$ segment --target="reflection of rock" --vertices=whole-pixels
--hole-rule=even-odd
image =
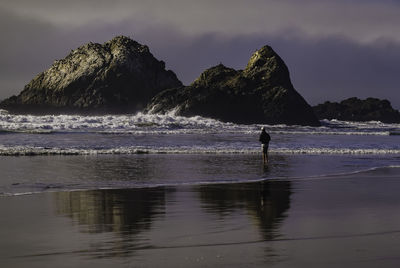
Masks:
[[[291,191],[290,182],[284,181],[265,181],[267,182],[255,183],[231,184],[225,185],[203,186],[199,187],[200,197],[204,207],[207,211],[219,214],[223,216],[236,209],[246,209],[251,216],[255,218],[258,225],[265,239],[269,240],[275,238],[275,232],[290,206],[290,199]]]
[[[134,189],[112,190],[99,190],[71,192],[61,192],[55,193],[57,210],[57,213],[71,217],[77,223],[86,227],[85,230],[95,233],[102,232],[120,232],[136,234],[150,227],[152,220],[156,215],[164,213],[165,197],[165,189]]]
[[[90,256],[96,258],[119,257],[131,256],[136,248],[144,245],[138,236],[142,232],[150,228],[155,217],[159,215],[164,215],[165,207],[165,188],[158,188],[156,189],[131,189],[109,190],[99,190],[72,192],[59,192],[55,193],[55,197],[57,213],[62,215],[71,217],[74,223],[78,223],[80,227],[80,232],[98,233],[107,232],[114,232],[115,236],[112,240],[95,240],[90,243],[90,248],[85,251]]]

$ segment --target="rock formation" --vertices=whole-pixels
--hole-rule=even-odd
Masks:
[[[73,51],[64,59],[55,61],[51,68],[37,75],[24,89],[18,96],[14,96],[5,100],[0,104],[0,108],[19,113],[78,112],[88,112],[92,113],[103,112],[123,113],[141,111],[154,95],[167,88],[177,87],[182,85],[173,72],[165,70],[165,63],[154,58],[148,47],[123,36],[119,36],[103,44],[91,43],[84,45]]]
[[[288,68],[280,57],[268,46],[264,46],[253,54],[245,69],[239,71],[226,67],[221,64],[206,70],[190,86],[167,89],[153,98],[146,111],[153,113],[166,113],[172,110],[177,114],[187,116],[199,115],[236,123],[290,124],[318,126],[320,124],[312,109],[303,98],[293,87],[290,80]]]
[[[0,108],[17,113],[132,113],[143,110],[147,106],[146,111],[164,113],[174,110],[179,115],[191,116],[198,115],[238,123],[288,124],[311,125],[316,126],[320,124],[312,109],[293,87],[289,77],[289,72],[284,62],[268,45],[254,53],[245,69],[238,71],[226,67],[221,64],[207,70],[189,86],[184,87],[173,72],[165,70],[164,62],[156,60],[147,47],[123,36],[119,36],[103,44],[90,43],[80,47],[61,60],[55,61],[51,67],[34,78],[19,95],[7,99],[0,103]]]
[[[365,100],[361,100],[355,97],[341,101],[340,103],[328,101],[324,103],[313,107],[314,110],[319,119],[335,119],[347,121],[380,121],[386,123],[400,123],[400,112],[392,108],[391,103],[387,100],[382,100],[375,98],[368,98]]]

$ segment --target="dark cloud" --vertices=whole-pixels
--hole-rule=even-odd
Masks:
[[[48,32],[51,32],[55,30],[52,26],[39,20],[23,18],[11,12],[8,12],[0,9],[0,30],[1,34],[0,41],[1,46],[0,53],[0,90],[1,88],[0,99],[15,92],[17,86],[21,86],[20,80],[25,78],[29,75],[32,75],[32,71],[45,61],[48,56],[39,47],[42,42],[40,40],[46,37]]]
[[[354,96],[365,98],[370,96],[389,99],[397,109],[400,108],[397,72],[400,61],[400,44],[388,39],[365,43],[356,41],[340,35],[330,35],[323,37],[310,36],[295,28],[277,33],[225,34],[210,31],[202,34],[189,34],[170,25],[130,18],[113,23],[92,22],[78,27],[62,27],[48,23],[38,19],[23,17],[8,11],[0,11],[0,30],[2,30],[0,56],[2,64],[0,68],[0,99],[18,93],[26,83],[38,73],[50,67],[54,60],[65,57],[70,50],[90,41],[102,43],[119,34],[128,35],[140,42],[148,45],[155,56],[167,63],[167,68],[174,70],[180,79],[187,84],[193,81],[205,69],[221,62],[226,65],[238,69],[243,69],[251,55],[255,50],[266,44],[270,44],[288,65],[295,88],[313,105],[326,100],[338,100]]]
[[[291,28],[296,27],[308,35],[316,37],[326,35],[342,35],[358,42],[369,42],[382,37],[390,37],[400,42],[400,15],[399,17],[400,7],[396,1],[382,0],[337,0],[333,1],[325,0],[250,0],[246,1],[240,0],[201,0],[115,0],[111,1],[99,0],[73,0],[69,1],[59,0],[4,0],[0,2],[0,7],[6,8],[24,16],[32,16],[62,27],[75,26],[83,26],[94,21],[106,23],[118,23],[122,20],[134,18],[145,23],[151,23],[166,24],[187,34],[196,35],[206,34],[212,31],[227,34],[234,36],[240,34],[269,34],[278,33]]]

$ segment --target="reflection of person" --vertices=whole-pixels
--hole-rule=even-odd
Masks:
[[[268,148],[270,140],[271,139],[269,134],[266,132],[264,127],[262,127],[261,132],[259,139],[262,145],[263,161],[265,163],[267,162],[268,164]]]

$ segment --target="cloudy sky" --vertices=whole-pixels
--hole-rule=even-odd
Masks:
[[[204,0],[9,0],[0,0],[0,99],[19,93],[34,76],[50,67],[54,60],[65,57],[71,50],[89,41],[102,43],[118,35],[126,35],[150,47],[151,52],[159,59],[167,62],[167,68],[172,69],[185,84],[190,84],[203,70],[221,62],[230,67],[242,70],[253,52],[266,44],[270,44],[288,65],[294,86],[305,98],[312,105],[328,100],[335,101],[354,96],[364,98],[369,96],[389,99],[396,109],[400,109],[399,75],[400,67],[400,0]]]

